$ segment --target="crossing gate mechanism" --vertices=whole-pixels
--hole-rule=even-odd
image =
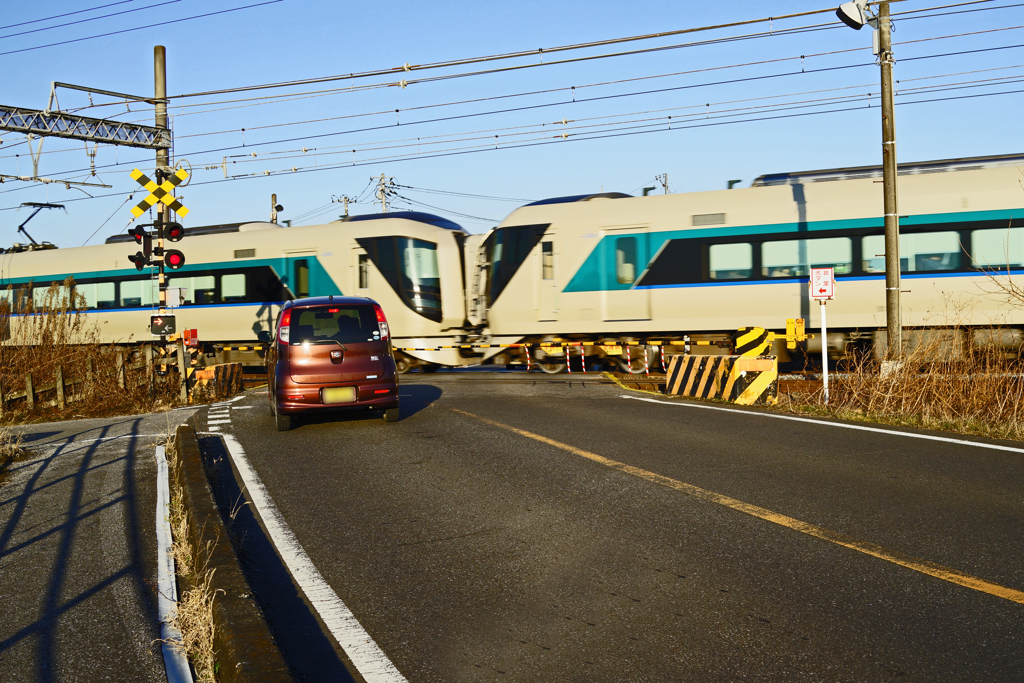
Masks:
[[[695,398],[725,400],[741,405],[767,404],[775,405],[778,395],[778,362],[775,356],[750,357],[740,356],[706,356],[678,355],[671,358],[667,375],[665,393]]]

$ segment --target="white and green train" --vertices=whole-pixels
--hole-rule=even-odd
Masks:
[[[496,348],[418,350],[465,344],[537,343],[554,340],[633,341],[712,337],[747,326],[783,330],[787,318],[803,317],[810,329],[819,324],[818,304],[809,300],[807,278],[811,266],[832,266],[837,276],[836,298],[828,303],[829,347],[839,355],[854,347],[884,349],[886,320],[881,168],[868,167],[761,176],[749,188],[641,197],[613,193],[551,199],[519,207],[488,234],[470,235],[455,223],[428,214],[405,212],[359,216],[318,226],[286,227],[264,222],[190,229],[178,247],[187,255],[186,266],[168,273],[170,286],[188,290],[186,305],[176,310],[179,328],[196,328],[203,343],[218,348],[267,341],[281,304],[290,298],[336,294],[371,296],[382,305],[391,324],[400,367],[477,364],[496,357],[508,361],[524,351]],[[1024,156],[1009,155],[900,165],[899,182],[903,322],[913,340],[954,326],[963,333],[948,346],[993,341],[1012,351],[1024,340],[1024,308],[999,295],[990,274],[1024,285]],[[153,273],[136,271],[126,258],[138,248],[126,234],[99,246],[0,254],[0,289],[30,285],[40,290],[71,275],[108,342],[150,341],[148,319],[157,298]],[[551,372],[564,368],[564,357],[535,347],[532,356]],[[821,349],[818,339],[808,341],[807,351]],[[989,328],[1002,327],[994,340]]]

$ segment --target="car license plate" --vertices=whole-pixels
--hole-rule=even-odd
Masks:
[[[326,388],[322,389],[322,402],[325,404],[339,404],[356,402],[357,396],[357,391],[355,387],[336,387],[332,388]]]
[[[603,345],[601,347],[606,355],[622,355],[622,347],[617,345]]]

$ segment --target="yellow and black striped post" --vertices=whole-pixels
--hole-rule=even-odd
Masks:
[[[763,328],[757,327],[752,327],[748,328],[740,328],[736,334],[734,339],[735,347],[735,355],[745,357],[757,357],[766,355],[771,352],[772,342],[772,335]]]
[[[678,355],[671,359],[666,379],[665,393],[693,398],[726,400],[740,405],[773,404],[777,401],[778,383],[777,358],[773,357],[754,358],[739,356],[700,356]]]

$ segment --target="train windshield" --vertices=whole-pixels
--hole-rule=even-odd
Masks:
[[[356,238],[358,242],[390,285],[400,296],[405,304],[424,317],[438,322],[442,320],[441,297],[441,287],[436,244],[416,238],[390,236],[371,238]]]
[[[412,238],[396,238],[401,255],[403,293],[416,310],[432,318],[426,311],[436,311],[438,318],[441,311],[441,293],[436,244]]]

